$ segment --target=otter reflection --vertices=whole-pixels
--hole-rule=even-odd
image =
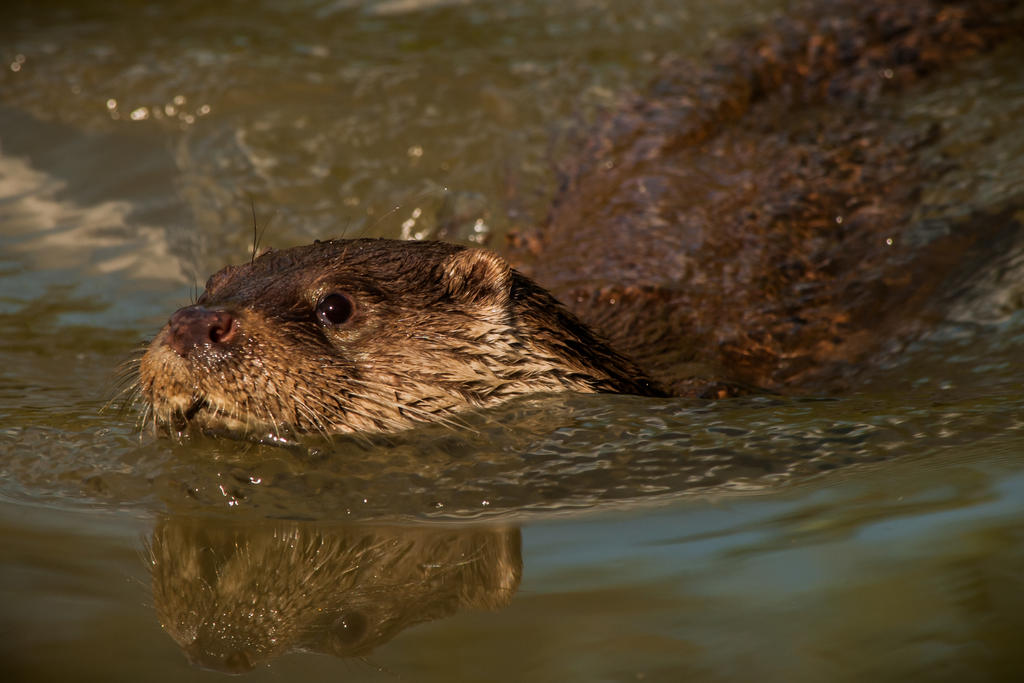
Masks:
[[[155,609],[162,625],[194,665],[235,673],[247,671],[258,663],[292,651],[311,651],[349,657],[365,655],[411,625],[448,616],[463,608],[495,609],[507,606],[521,579],[521,542],[519,529],[435,528],[330,525],[283,521],[242,524],[173,517],[158,521],[149,549]]]

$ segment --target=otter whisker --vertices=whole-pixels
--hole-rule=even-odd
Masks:
[[[296,399],[295,412],[296,410],[296,416],[303,419],[311,425],[317,433],[323,436],[327,436],[327,431],[326,427],[309,405],[302,400]]]
[[[119,414],[124,414],[133,408],[141,391],[138,367],[145,352],[145,347],[141,346],[135,350],[133,356],[121,362],[114,371],[112,393],[102,407],[101,412],[109,411],[116,403]]]

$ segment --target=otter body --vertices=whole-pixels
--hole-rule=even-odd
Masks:
[[[513,232],[508,257],[553,296],[491,252],[446,244],[363,240],[326,242],[269,254],[212,276],[199,302],[175,313],[142,358],[138,387],[154,423],[179,431],[190,424],[212,431],[274,437],[305,432],[393,431],[420,421],[450,422],[458,412],[533,392],[569,391],[722,397],[757,387],[780,392],[831,392],[848,388],[857,375],[927,327],[965,264],[983,264],[994,238],[1019,231],[1020,196],[974,211],[927,193],[956,170],[941,148],[943,126],[901,115],[886,96],[1024,32],[1024,13],[1015,0],[920,0],[897,4],[876,0],[822,0],[817,6],[776,21],[756,36],[722,43],[702,66],[667,60],[649,91],[628,101],[589,131],[578,158],[566,165],[546,222]]]
[[[793,8],[751,34],[720,42],[698,61],[663,59],[649,88],[630,97],[586,133],[577,155],[562,162],[560,184],[545,220],[518,230],[509,258],[674,394],[724,396],[751,386],[786,393],[836,393],[855,388],[865,373],[944,317],[957,282],[984,268],[996,245],[1018,231],[1024,195],[1018,191],[987,201],[977,177],[1001,174],[1000,166],[979,167],[971,154],[950,154],[978,123],[956,116],[922,117],[906,103],[919,101],[930,79],[943,89],[940,74],[1024,34],[1024,6],[1017,0],[820,0]],[[977,187],[978,206],[965,205],[963,187]]]
[[[191,424],[207,431],[276,439],[309,432],[324,434],[399,430],[418,422],[450,422],[454,415],[469,408],[489,406],[526,393],[564,391],[665,395],[634,363],[611,348],[547,293],[492,252],[444,243],[362,239],[330,241],[264,254],[245,265],[226,267],[211,277],[196,304],[178,310],[151,343],[140,363],[139,388],[155,423],[179,432]]]

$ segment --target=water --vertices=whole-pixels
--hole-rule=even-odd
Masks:
[[[468,418],[460,432],[428,427],[388,438],[343,440],[297,452],[200,438],[183,443],[137,433],[133,416],[103,410],[116,368],[215,268],[247,258],[254,209],[268,243],[282,247],[329,235],[437,235],[499,244],[504,232],[542,219],[556,182],[553,167],[588,121],[651,78],[659,56],[670,50],[696,56],[719,37],[759,21],[781,3],[746,1],[699,6],[663,0],[496,3],[394,0],[387,2],[168,4],[117,8],[81,3],[6,6],[0,12],[0,503],[0,672],[5,680],[203,679],[220,676],[200,667],[251,671],[249,678],[392,680],[1008,680],[1021,672],[1024,474],[1022,253],[1019,236],[1007,234],[984,271],[951,286],[952,304],[930,333],[867,374],[854,395],[710,402],[622,397],[535,397]],[[955,133],[941,151],[958,167],[927,195],[979,209],[1018,199],[1024,176],[1024,83],[1019,75],[1020,47],[1010,45],[942,74],[889,103],[909,118],[944,121]]]

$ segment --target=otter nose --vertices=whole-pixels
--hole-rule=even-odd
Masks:
[[[190,306],[177,310],[168,321],[169,328],[165,343],[179,355],[187,358],[190,352],[201,346],[222,344],[231,341],[238,327],[232,315],[222,310],[213,310],[198,306]]]

